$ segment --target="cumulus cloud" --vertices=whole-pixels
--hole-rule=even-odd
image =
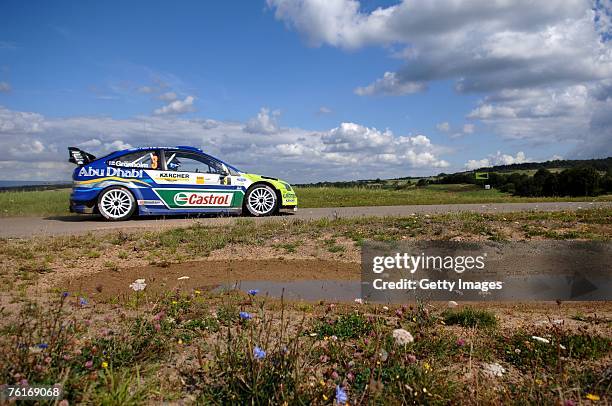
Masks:
[[[154,110],[154,115],[173,115],[182,114],[195,111],[193,104],[196,98],[192,96],[188,96],[183,100],[175,100],[164,106]]]
[[[465,168],[469,170],[473,170],[481,168],[499,165],[508,165],[522,163],[527,162],[530,160],[525,156],[524,152],[520,151],[515,156],[504,154],[497,150],[497,153],[493,155],[489,155],[489,157],[478,160],[470,160],[465,164]]]
[[[4,81],[0,81],[0,93],[5,92],[9,92],[11,91],[11,87],[9,83]]]
[[[600,156],[612,154],[609,120],[612,89],[612,6],[609,1],[557,0],[533,2],[529,0],[504,1],[474,0],[465,1],[437,0],[422,2],[403,0],[393,5],[365,12],[357,0],[266,0],[277,19],[300,33],[311,46],[328,45],[346,49],[354,49],[373,45],[390,49],[390,56],[404,61],[404,65],[393,72],[384,72],[380,78],[355,89],[357,95],[401,95],[423,90],[431,81],[452,81],[459,93],[477,92],[486,94],[467,116],[471,119],[484,122],[483,128],[498,136],[523,140],[527,146],[562,142],[570,148],[569,157],[588,157],[590,152]]]
[[[249,120],[244,128],[245,132],[257,134],[273,134],[279,131],[278,119],[280,116],[280,110],[269,111],[271,109],[263,107],[257,115],[257,116]]]
[[[364,87],[359,87],[355,89],[355,94],[362,96],[379,94],[384,95],[402,95],[419,92],[425,89],[425,84],[422,82],[406,81],[402,81],[395,72],[385,72],[382,78],[378,79],[374,82]]]
[[[446,167],[448,163],[440,157],[447,151],[424,135],[398,136],[387,130],[380,130],[354,123],[343,123],[326,131],[311,131],[299,128],[283,128],[276,125],[274,132],[258,132],[256,136],[246,131],[246,123],[203,119],[188,119],[170,115],[133,117],[128,119],[115,119],[107,117],[80,117],[52,118],[33,113],[15,111],[0,107],[0,167],[3,179],[57,180],[69,178],[73,166],[67,163],[67,146],[78,146],[97,156],[132,146],[162,145],[191,145],[198,146],[246,171],[282,177],[292,182],[302,182],[430,174],[434,168]],[[261,116],[275,115],[266,109]],[[32,161],[33,153],[37,158]]]

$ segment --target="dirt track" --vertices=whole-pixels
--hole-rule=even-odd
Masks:
[[[140,218],[125,222],[108,222],[98,216],[59,216],[55,217],[28,217],[0,218],[0,238],[15,237],[27,237],[35,235],[55,235],[82,234],[93,231],[100,231],[116,229],[133,229],[146,228],[153,229],[186,226],[199,222],[206,224],[226,224],[236,221],[236,217],[192,218],[179,217],[175,218]],[[424,205],[361,207],[325,208],[300,209],[296,214],[289,214],[279,217],[258,218],[257,221],[267,221],[281,218],[307,220],[325,218],[332,218],[372,216],[405,216],[413,214],[434,214],[460,212],[498,213],[522,211],[544,211],[575,210],[602,207],[612,207],[612,202],[541,202],[539,203],[508,203],[474,204]]]

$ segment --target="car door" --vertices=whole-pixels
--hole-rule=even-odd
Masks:
[[[224,164],[205,154],[192,151],[167,149],[163,151],[163,166],[165,170],[156,172],[153,179],[160,187],[155,190],[169,208],[187,210],[199,209],[213,211],[219,209],[240,207],[242,198],[236,192],[236,188],[230,185],[231,179]]]

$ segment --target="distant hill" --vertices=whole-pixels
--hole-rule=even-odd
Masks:
[[[499,165],[491,167],[485,167],[477,169],[479,171],[489,172],[500,171],[535,170],[543,168],[546,169],[564,169],[582,166],[590,166],[599,171],[606,172],[612,168],[612,157],[606,157],[608,158],[581,160],[555,160],[543,162],[534,162],[505,165]]]
[[[9,180],[0,180],[0,191],[13,191],[36,190],[42,190],[62,188],[71,187],[71,181],[31,181]]]

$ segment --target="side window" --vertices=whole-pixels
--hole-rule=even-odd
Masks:
[[[206,156],[187,152],[176,151],[165,151],[167,169],[172,171],[185,172],[204,173],[219,174],[223,173],[223,169],[221,163]]]
[[[107,161],[107,164],[111,166],[134,168],[159,169],[159,153],[156,151],[152,151],[148,150],[146,151],[140,151],[124,155],[112,160]]]

